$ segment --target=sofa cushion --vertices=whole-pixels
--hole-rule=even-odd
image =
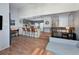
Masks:
[[[78,55],[79,53],[79,48],[74,47],[76,46],[65,44],[53,42],[52,42],[48,43],[48,44],[46,49],[53,52],[58,55]]]
[[[46,48],[48,50],[53,52],[58,55],[79,55],[79,48],[77,48],[77,45],[78,41],[71,40],[67,40],[66,38],[66,40],[57,38],[50,38],[49,42]],[[51,39],[52,39],[52,40],[51,41]],[[55,39],[56,39],[56,40],[55,41]]]
[[[72,45],[76,46],[78,42],[79,41],[72,40],[61,38],[49,37],[49,42],[54,42],[59,43]]]

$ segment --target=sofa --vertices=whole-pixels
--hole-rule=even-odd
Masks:
[[[66,39],[61,38],[49,37],[49,41],[46,47],[46,49],[50,51],[55,53],[57,55],[79,55],[79,41],[72,40]]]

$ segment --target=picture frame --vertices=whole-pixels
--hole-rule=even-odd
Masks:
[[[15,20],[11,20],[10,23],[10,25],[15,25]]]
[[[49,21],[47,21],[44,23],[48,25],[49,23]]]

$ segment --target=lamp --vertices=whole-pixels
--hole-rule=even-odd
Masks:
[[[69,32],[69,27],[66,27],[67,33]]]

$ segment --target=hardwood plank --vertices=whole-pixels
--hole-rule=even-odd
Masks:
[[[40,48],[45,49],[46,45],[47,45],[48,41],[49,34],[47,33],[41,33],[41,34],[40,38],[32,38],[25,36],[20,36],[14,37],[12,38],[12,42],[10,47],[4,50],[0,51],[0,55],[32,55],[32,51],[33,52],[35,48]]]

